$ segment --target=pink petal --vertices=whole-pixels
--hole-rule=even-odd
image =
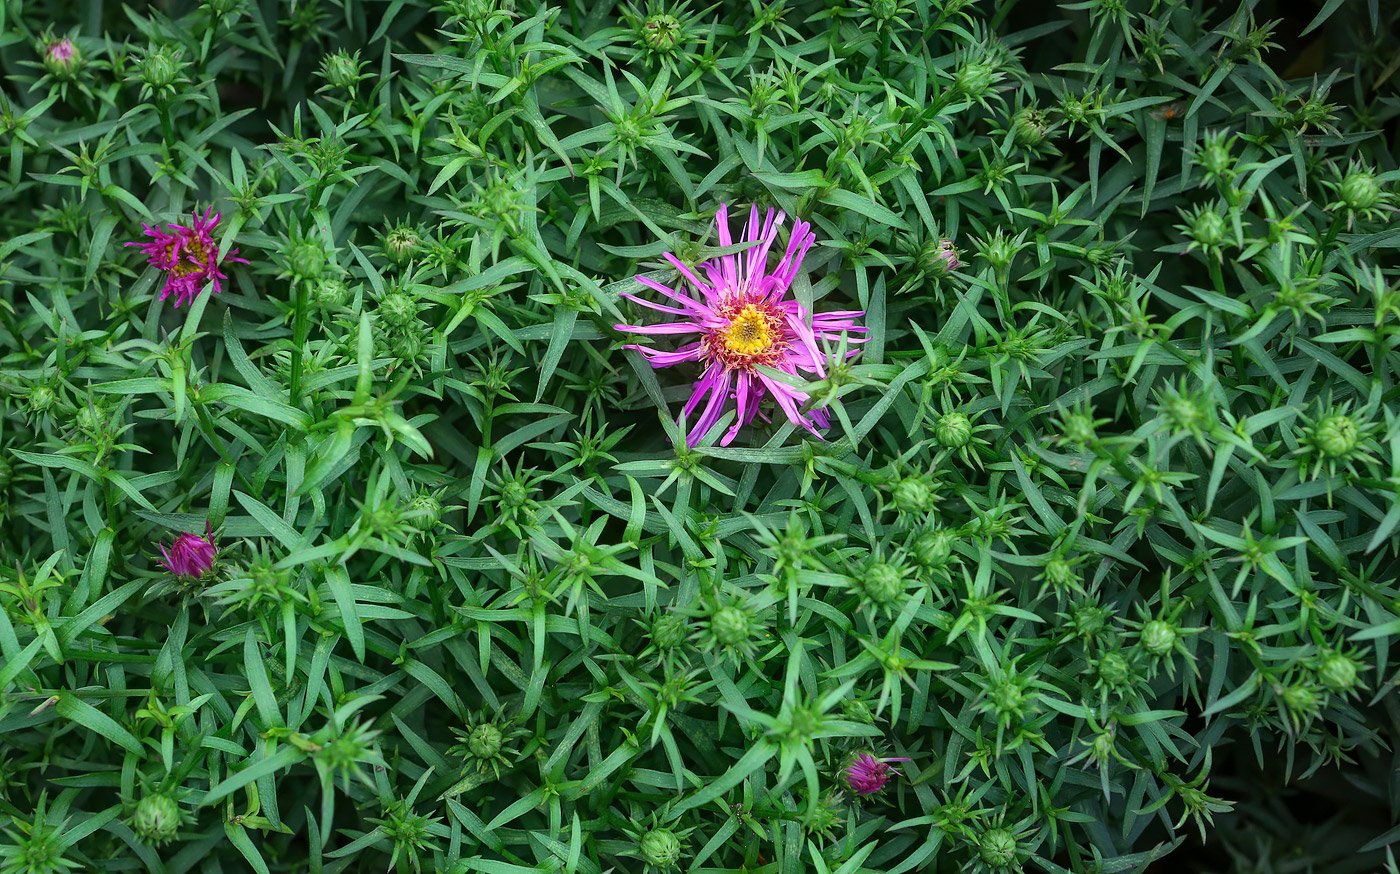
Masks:
[[[620,324],[614,326],[617,330],[643,334],[672,334],[699,333],[702,329],[700,325],[692,322],[688,323],[664,323],[647,326],[639,326]]]
[[[692,429],[687,438],[687,445],[692,447],[696,445],[713,426],[721,414],[724,402],[728,396],[733,371],[722,369],[710,394],[709,400],[703,413]]]
[[[823,362],[825,358],[817,345],[814,333],[805,323],[805,318],[788,316],[788,329],[799,339],[811,358],[811,365],[819,377],[825,378]]]
[[[816,436],[821,436],[815,429],[810,421],[802,415],[798,408],[798,403],[806,401],[807,395],[772,379],[761,373],[756,374],[784,411],[789,421],[807,430]]]
[[[662,255],[673,267],[695,287],[703,292],[710,290],[709,285],[701,280],[691,269],[672,254],[667,252]]]
[[[753,388],[754,379],[752,374],[745,371],[739,373],[735,392],[737,407],[737,418],[735,423],[726,433],[720,442],[721,446],[728,446],[735,438],[742,427],[748,425],[753,418],[756,411],[759,395]]]
[[[700,302],[688,296],[682,294],[648,277],[639,275],[635,277],[638,282],[669,297],[683,306],[693,309],[698,312],[709,313],[710,309]]]
[[[694,343],[673,352],[663,352],[636,345],[625,346],[624,348],[638,351],[646,358],[653,368],[665,368],[686,361],[695,361],[701,359],[701,347],[699,343]]]
[[[685,316],[691,315],[691,311],[652,302],[646,299],[626,291],[619,292],[619,296],[643,306],[657,311],[669,313],[674,315]]]

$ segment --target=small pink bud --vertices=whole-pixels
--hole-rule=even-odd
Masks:
[[[941,239],[939,242],[939,257],[944,263],[947,270],[952,271],[964,266],[963,262],[958,259],[957,252],[952,240],[948,239]]]
[[[69,77],[76,69],[78,58],[78,48],[68,37],[51,42],[45,49],[43,55],[44,66],[50,73],[63,78]]]
[[[877,758],[867,753],[860,753],[845,770],[845,779],[850,788],[860,795],[871,795],[883,789],[888,782],[890,774],[902,776],[900,772],[890,766],[890,762],[907,762],[911,759],[897,757]]]
[[[157,544],[163,556],[161,564],[174,576],[184,579],[199,579],[212,568],[217,551],[214,543],[209,539],[192,534],[185,533],[180,535],[169,549],[163,544]]]
[[[76,53],[76,49],[71,40],[64,38],[49,45],[46,54],[49,60],[61,63],[65,63],[71,60]]]

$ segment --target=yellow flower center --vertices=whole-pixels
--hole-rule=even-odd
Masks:
[[[723,344],[729,352],[747,356],[760,355],[771,349],[774,344],[774,332],[767,318],[753,303],[745,305],[731,320],[729,326],[724,331]]]
[[[200,239],[191,239],[184,258],[177,262],[172,271],[176,276],[182,277],[191,275],[202,271],[208,254],[208,250]]]

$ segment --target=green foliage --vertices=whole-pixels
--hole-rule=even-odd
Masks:
[[[1296,4],[1106,0],[1037,5],[1006,0],[778,0],[720,4],[424,0],[182,0],[149,6],[7,4],[0,16],[0,241],[0,873],[93,870],[320,872],[880,871],[1136,871],[1174,851],[1249,870],[1392,870],[1400,803],[1389,775],[1399,732],[1389,640],[1400,633],[1400,238],[1397,220],[1397,10],[1375,0]],[[694,266],[721,251],[710,220],[723,203],[777,207],[812,223],[818,239],[792,289],[814,311],[863,309],[868,342],[804,389],[833,420],[824,442],[809,438],[772,405],[730,446],[686,446],[676,419],[698,372],[647,367],[615,324],[647,324],[636,274],[679,283],[665,251]],[[159,299],[164,275],[125,244],[212,205],[218,212],[225,287],[178,309]],[[157,544],[211,530],[219,555],[207,574],[176,577],[161,566]],[[910,759],[878,794],[855,795],[841,771],[859,753]],[[1336,814],[1324,828],[1302,814],[1321,797]]]

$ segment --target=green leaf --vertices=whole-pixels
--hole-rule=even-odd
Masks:
[[[775,755],[776,749],[764,739],[760,739],[754,743],[740,760],[724,774],[708,783],[704,788],[686,798],[671,808],[670,820],[675,821],[683,813],[689,810],[707,805],[719,798],[759,769],[765,766]]]
[[[862,196],[842,189],[833,189],[822,196],[822,201],[838,208],[855,212],[888,227],[904,230],[909,230],[907,223],[888,208]]]
[[[207,807],[262,778],[286,769],[306,758],[306,753],[291,745],[283,745],[272,755],[259,758],[249,763],[209,789],[199,802],[198,807]]]
[[[59,716],[81,725],[87,729],[134,754],[140,755],[145,751],[137,738],[112,718],[79,698],[67,690],[59,692],[55,710]]]

